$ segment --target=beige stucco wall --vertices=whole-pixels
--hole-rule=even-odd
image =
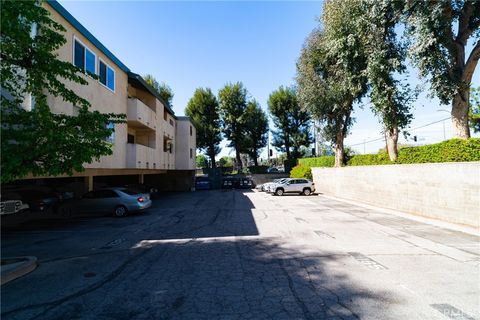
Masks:
[[[176,122],[176,135],[177,139],[176,148],[176,165],[175,169],[180,170],[194,170],[196,166],[196,129],[192,124],[189,119],[179,118]],[[192,157],[190,157],[190,150],[192,150]],[[190,136],[190,128],[192,128],[192,133]]]
[[[480,228],[480,162],[469,162],[467,163],[443,163],[396,165],[366,166],[335,168],[312,168],[312,173],[317,192],[338,197],[367,203],[376,206],[383,207],[441,220]]]
[[[96,54],[97,70],[99,57],[106,62],[115,72],[115,92],[113,92],[94,79],[86,75],[83,77],[88,81],[89,85],[82,85],[65,81],[67,87],[73,90],[76,94],[90,102],[91,106],[91,110],[95,110],[105,113],[117,113],[126,114],[127,109],[127,86],[128,78],[126,74],[106,56],[84,37],[70,24],[46,3],[44,5],[50,13],[53,20],[64,26],[67,31],[64,34],[67,42],[58,51],[59,59],[73,63],[73,42],[75,37]],[[87,168],[126,168],[126,150],[127,128],[127,124],[120,124],[115,126],[115,142],[113,146],[113,155],[102,157],[100,161],[89,164],[85,164]],[[48,101],[52,111],[56,113],[75,114],[74,107],[70,104],[57,97],[49,96]]]

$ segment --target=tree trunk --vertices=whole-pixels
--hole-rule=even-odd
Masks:
[[[214,151],[213,153],[212,151],[209,156],[211,161],[211,166],[212,168],[216,168],[215,155]]]
[[[344,139],[343,134],[342,132],[338,132],[336,137],[335,146],[335,167],[340,167],[344,166]]]
[[[241,169],[242,167],[242,161],[240,156],[240,152],[236,149],[235,148],[236,157],[236,161],[237,169]]]
[[[454,132],[454,136],[461,139],[466,139],[470,138],[470,132],[468,120],[468,116],[469,106],[468,102],[469,100],[469,88],[467,87],[465,88],[460,88],[456,94],[453,99],[451,115],[452,117],[452,123]]]
[[[392,162],[396,161],[398,157],[398,148],[397,146],[399,134],[398,126],[388,130],[386,130],[386,140],[387,150],[389,157]]]
[[[258,152],[256,148],[254,148],[254,156],[253,158],[254,162],[254,166],[257,167],[258,165],[258,159],[257,152]]]

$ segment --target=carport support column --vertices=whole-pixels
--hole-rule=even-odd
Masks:
[[[139,183],[142,184],[144,183],[144,174],[139,174]]]
[[[88,192],[93,190],[93,176],[88,176],[84,177],[84,185],[87,193]]]

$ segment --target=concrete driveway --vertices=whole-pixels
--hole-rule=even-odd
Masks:
[[[378,209],[370,209],[320,196],[294,196],[274,197],[263,193],[228,190],[165,195],[146,213],[121,219],[107,217],[74,219],[54,222],[43,221],[2,233],[2,256],[35,255],[41,264],[34,272],[1,287],[1,319],[480,319],[480,246],[479,237],[390,214]]]

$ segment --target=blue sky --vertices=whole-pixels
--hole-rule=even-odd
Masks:
[[[280,86],[293,84],[295,75],[295,64],[304,41],[312,29],[318,25],[317,18],[321,13],[322,2],[297,2],[211,1],[207,2],[125,1],[59,1],[62,5],[111,51],[133,71],[142,75],[153,74],[158,80],[166,82],[174,91],[173,108],[177,115],[184,115],[184,109],[197,87],[210,87],[215,93],[228,82],[242,81],[251,95],[266,109],[269,94]],[[351,134],[346,140],[346,145],[355,145],[356,150],[363,153],[364,149],[363,143],[380,137],[381,125],[366,106],[363,110],[357,109],[355,113],[356,121]],[[415,104],[415,119],[410,127],[414,128],[449,117],[448,113],[437,109],[449,110],[450,106],[440,106],[436,100],[429,100],[424,93]],[[437,142],[443,140],[443,124],[445,124],[445,137],[451,137],[451,122],[447,120],[421,129],[413,130],[412,134],[418,135],[421,144]],[[385,144],[381,141],[365,143],[365,152],[375,152]],[[478,69],[473,79],[476,86],[480,85],[480,73]],[[409,80],[415,85],[421,82],[413,74]],[[225,147],[220,155],[227,155],[230,149]]]

